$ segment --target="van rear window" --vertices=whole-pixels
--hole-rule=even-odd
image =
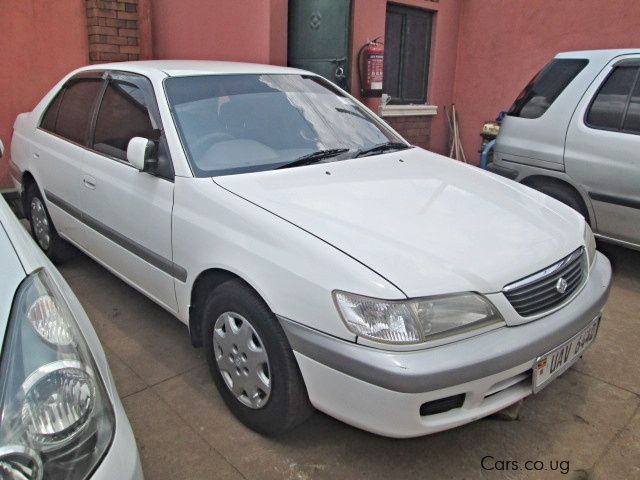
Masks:
[[[517,117],[533,119],[542,116],[562,92],[584,68],[588,64],[588,60],[584,59],[554,59],[545,66],[529,83],[520,94],[506,114]]]

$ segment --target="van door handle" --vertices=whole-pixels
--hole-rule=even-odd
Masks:
[[[83,182],[85,186],[86,187],[93,190],[93,189],[97,188],[96,187],[95,179],[93,177],[89,176],[84,176],[83,178]]]

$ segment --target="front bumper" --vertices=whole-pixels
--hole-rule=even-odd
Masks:
[[[418,351],[391,351],[367,347],[332,337],[283,318],[281,321],[295,354],[312,403],[316,408],[357,427],[390,437],[410,437],[432,433],[462,425],[500,410],[532,393],[531,372],[535,359],[573,336],[600,314],[608,296],[611,277],[611,266],[606,257],[598,253],[587,283],[580,293],[565,307],[547,316],[525,324],[503,328],[453,343]],[[420,408],[424,403],[459,395],[465,396],[462,405],[442,413],[420,416]]]

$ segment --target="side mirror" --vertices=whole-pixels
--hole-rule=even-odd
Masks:
[[[139,137],[133,137],[128,144],[126,157],[129,162],[130,163],[141,172],[153,170],[157,164],[156,151],[156,146],[154,142],[145,138]]]
[[[4,146],[2,140],[0,140],[0,158],[3,157],[4,153]]]

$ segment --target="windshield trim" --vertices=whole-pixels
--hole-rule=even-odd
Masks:
[[[182,78],[214,77],[221,76],[237,76],[244,75],[248,76],[271,75],[290,75],[308,77],[312,77],[317,80],[325,87],[340,97],[347,98],[354,102],[369,118],[374,124],[384,132],[395,138],[400,143],[404,143],[409,148],[414,147],[407,141],[387,123],[364,104],[349,93],[321,76],[312,72],[293,72],[271,73],[267,72],[261,73],[240,73],[234,72],[206,73],[191,75],[168,75],[162,79],[162,88],[166,104],[171,116],[172,124],[179,140],[182,151],[193,177],[196,178],[213,178],[226,176],[247,174],[264,171],[276,170],[278,168],[268,169],[257,168],[255,171],[250,170],[242,172],[230,173],[221,173],[214,175],[206,174],[199,174],[197,168],[193,165],[193,161],[190,154],[172,104],[170,101],[166,86],[166,82],[171,79]],[[350,160],[354,158],[349,157],[341,160]]]

